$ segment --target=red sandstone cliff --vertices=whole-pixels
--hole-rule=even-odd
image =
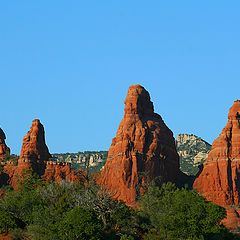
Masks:
[[[10,155],[10,148],[8,147],[7,146],[5,142],[6,137],[5,134],[1,128],[0,129],[0,159],[4,159],[3,158],[8,152]]]
[[[133,205],[139,192],[139,187],[143,185],[146,181],[158,179],[161,183],[170,181],[178,184],[185,176],[179,169],[179,157],[176,150],[175,143],[172,132],[165,124],[161,117],[154,112],[153,104],[150,100],[149,94],[141,85],[134,85],[129,87],[125,103],[125,113],[117,131],[116,137],[112,139],[112,144],[109,150],[107,162],[102,172],[99,177],[99,182],[104,186],[116,193],[116,197],[124,201],[129,205]]]
[[[238,205],[240,198],[240,130],[240,101],[236,100],[230,109],[228,117],[228,122],[226,126],[222,131],[220,135],[213,143],[212,148],[209,154],[207,159],[204,164],[203,170],[200,175],[195,181],[193,187],[205,196],[207,200],[210,200],[217,204],[224,206],[227,205]]]
[[[229,110],[228,121],[227,125],[223,129],[219,137],[214,142],[211,150],[206,161],[205,162],[201,173],[192,186],[208,200],[225,207],[227,211],[227,218],[223,220],[224,225],[229,228],[235,228],[240,225],[239,210],[230,207],[230,205],[239,205],[240,199],[240,102],[238,99]]]

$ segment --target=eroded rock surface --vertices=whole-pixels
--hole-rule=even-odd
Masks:
[[[10,154],[10,148],[8,147],[7,146],[5,142],[6,137],[5,134],[1,128],[0,129],[0,159],[3,159],[4,157],[7,153]]]
[[[200,175],[195,181],[193,187],[205,196],[207,200],[210,200],[217,204],[224,206],[227,205],[238,205],[240,197],[240,129],[240,101],[236,100],[230,109],[228,117],[228,123],[223,129],[220,135],[213,143],[212,148],[209,154],[207,159],[204,163],[203,171]]]
[[[213,143],[212,148],[204,165],[201,173],[194,183],[193,187],[204,196],[208,200],[225,207],[227,211],[227,218],[223,220],[223,224],[228,228],[233,229],[240,226],[239,209],[232,205],[239,205],[240,195],[240,101],[236,100],[231,108],[230,107],[228,118],[228,123],[223,129],[220,135]]]
[[[71,164],[49,161],[51,155],[45,142],[45,134],[43,126],[38,119],[34,119],[32,123],[31,129],[23,139],[23,143],[20,157],[19,158],[17,164],[9,162],[8,161],[4,167],[4,174],[1,178],[5,180],[4,184],[7,182],[15,188],[17,187],[17,183],[21,175],[28,170],[30,170],[40,175],[44,180],[51,181],[62,181],[60,180],[74,181],[80,179],[78,175],[73,172],[75,171],[71,168]]]
[[[45,161],[52,157],[51,156],[45,142],[45,134],[43,126],[38,119],[34,119],[36,120],[33,120],[32,125],[30,131],[29,130],[27,134],[23,139],[23,143],[21,151],[20,159],[31,160],[38,160]]]
[[[154,113],[153,104],[150,99],[149,93],[140,85],[134,85],[129,87],[125,103],[125,113],[117,131],[116,137],[112,139],[112,144],[109,150],[107,162],[103,170],[100,175],[99,180],[101,184],[117,194],[115,196],[124,201],[129,205],[134,205],[136,198],[142,190],[142,186],[146,181],[157,180],[159,184],[170,181],[179,184],[186,177],[179,169],[179,158],[176,149],[172,131],[165,124],[160,115]]]

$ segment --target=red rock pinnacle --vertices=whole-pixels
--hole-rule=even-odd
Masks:
[[[125,113],[117,131],[117,136],[112,140],[112,144],[109,150],[106,164],[100,176],[99,180],[101,184],[116,193],[116,196],[130,205],[134,205],[136,198],[139,193],[139,186],[143,186],[146,181],[158,179],[161,183],[169,181],[174,182],[179,182],[184,175],[179,169],[179,157],[176,150],[175,143],[172,132],[165,124],[161,117],[154,112],[153,104],[150,100],[149,94],[141,85],[134,85],[129,87],[125,103]]]
[[[71,164],[60,162],[48,161],[51,156],[45,142],[44,128],[38,119],[34,119],[32,123],[31,129],[23,139],[23,143],[22,147],[21,154],[18,160],[18,164],[16,165],[12,163],[4,166],[5,172],[8,174],[9,182],[16,189],[18,185],[19,176],[27,170],[31,170],[36,173],[40,175],[44,180],[50,181],[60,181],[64,180],[71,181],[78,181],[82,179],[82,175],[81,177],[80,174],[75,174],[74,169],[71,168]]]
[[[43,126],[38,119],[34,119],[32,123],[31,129],[23,139],[23,143],[21,151],[20,160],[22,159],[29,160],[38,160],[45,161],[52,157],[51,156],[45,142],[45,135]]]

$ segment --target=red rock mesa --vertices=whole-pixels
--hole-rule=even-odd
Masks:
[[[153,180],[157,178],[161,183],[170,181],[178,184],[185,176],[179,169],[179,158],[176,149],[172,131],[167,127],[161,117],[154,112],[153,104],[150,100],[149,94],[141,85],[134,85],[129,87],[125,103],[125,113],[117,131],[116,137],[112,139],[112,144],[109,150],[107,162],[99,178],[99,182],[104,186],[116,193],[117,198],[124,201],[129,205],[134,205],[139,192],[139,186],[144,185],[145,181]]]
[[[10,148],[8,147],[7,146],[5,142],[6,137],[5,134],[1,128],[0,129],[0,159],[3,159],[4,157],[7,153],[10,154]]]

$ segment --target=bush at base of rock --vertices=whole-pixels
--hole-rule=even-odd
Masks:
[[[204,198],[198,195],[198,193],[194,191],[189,191],[185,189],[177,189],[172,183],[163,184],[162,189],[152,185],[149,188],[145,195],[141,197],[139,205],[139,214],[146,219],[144,227],[148,229],[147,239],[210,239],[217,236],[221,239],[226,239],[228,235],[228,232],[223,225],[220,224],[221,220],[226,216],[226,212],[224,208],[210,202],[206,202]]]

